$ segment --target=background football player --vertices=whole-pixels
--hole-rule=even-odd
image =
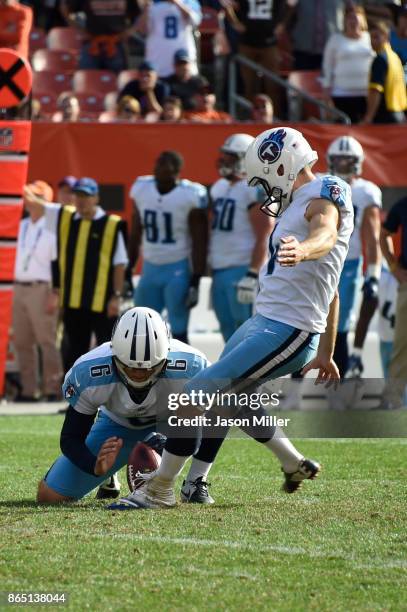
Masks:
[[[135,304],[152,308],[161,313],[166,307],[173,337],[187,343],[187,333],[189,310],[197,304],[200,278],[205,272],[207,249],[207,196],[206,187],[179,177],[183,164],[183,159],[180,154],[174,151],[166,151],[161,153],[156,162],[153,176],[140,176],[131,187],[130,196],[134,203],[133,229],[129,248],[131,263],[135,264],[140,254],[140,247],[142,243],[143,266],[140,281],[135,292]]]
[[[364,155],[363,148],[357,140],[350,136],[343,136],[334,140],[330,145],[327,152],[328,169],[330,173],[343,179],[350,185],[354,210],[354,228],[349,245],[349,249],[339,283],[340,308],[338,328],[334,357],[342,377],[347,373],[351,376],[360,376],[363,371],[362,352],[369,324],[378,305],[378,288],[381,269],[380,232],[380,210],[382,203],[382,193],[377,185],[361,177]],[[348,336],[355,307],[357,291],[361,281],[363,255],[366,272],[362,288],[363,296],[358,322],[356,326],[354,345],[349,358]]]
[[[258,204],[264,199],[264,193],[261,188],[248,186],[245,179],[244,156],[254,138],[247,134],[238,133],[228,137],[220,149],[221,153],[218,162],[218,170],[221,178],[214,183],[210,189],[212,219],[209,246],[209,260],[212,270],[212,302],[225,341],[251,316],[253,303],[258,289],[258,273],[266,258],[267,248],[267,241],[272,229],[272,220],[264,217]]]
[[[301,133],[291,128],[279,128],[264,131],[250,145],[245,158],[249,185],[261,185],[268,198],[261,208],[268,214],[279,218],[269,241],[269,259],[260,272],[260,291],[256,300],[256,314],[243,324],[228,341],[219,361],[200,373],[186,385],[186,391],[222,391],[249,392],[262,382],[300,370],[319,369],[318,381],[329,382],[339,379],[339,372],[332,358],[336,333],[338,310],[337,288],[353,227],[353,210],[349,186],[339,178],[328,176],[317,179],[311,169],[318,157]],[[168,438],[160,467],[142,488],[120,502],[132,509],[175,506],[174,483],[194,445],[192,439]],[[281,432],[272,427],[265,427],[257,439],[276,455],[281,463],[285,478],[284,490],[290,493],[296,491],[302,480],[315,478],[320,468],[319,464],[304,457]],[[222,442],[220,438],[211,448],[213,461]],[[220,405],[217,409],[220,415],[224,409]]]

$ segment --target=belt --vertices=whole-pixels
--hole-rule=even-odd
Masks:
[[[40,284],[44,284],[48,285],[50,284],[49,281],[37,280],[38,281],[24,282],[18,281],[14,281],[14,284],[22,286],[32,286]]]

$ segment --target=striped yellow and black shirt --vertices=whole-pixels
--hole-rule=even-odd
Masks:
[[[104,215],[99,218],[92,220],[75,217],[76,208],[69,206],[64,206],[59,213],[57,234],[58,242],[58,272],[60,291],[60,304],[64,307],[76,309],[84,309],[99,313],[104,311],[113,288],[113,258],[122,221],[118,215]]]

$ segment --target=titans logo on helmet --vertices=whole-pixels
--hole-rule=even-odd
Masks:
[[[263,162],[275,163],[280,157],[283,146],[284,140],[286,136],[286,133],[284,129],[278,129],[265,139],[258,149],[258,155],[259,159]]]

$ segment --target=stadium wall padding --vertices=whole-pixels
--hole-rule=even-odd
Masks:
[[[234,124],[103,124],[91,123],[57,124],[39,122],[33,125],[29,170],[29,180],[43,179],[55,186],[62,177],[69,174],[77,176],[91,176],[100,182],[102,204],[106,209],[120,213],[129,221],[131,214],[131,203],[128,197],[130,187],[137,176],[152,173],[156,157],[164,150],[176,150],[183,155],[185,162],[183,177],[209,185],[217,178],[216,162],[221,144],[231,133],[242,132],[249,133],[255,136],[268,127],[263,124],[246,123]],[[351,127],[340,125],[307,124],[291,125],[300,130],[318,152],[319,160],[315,167],[317,171],[326,171],[326,149],[333,139],[344,134],[352,135],[360,141],[365,151],[364,177],[390,190],[387,208],[400,195],[407,195],[407,126],[390,125]]]
[[[26,182],[28,169],[28,152],[30,144],[31,123],[26,121],[0,121],[0,396],[2,395],[4,386],[4,376],[8,339],[12,316],[12,312],[14,269],[18,232],[22,209],[22,198],[23,188]]]

